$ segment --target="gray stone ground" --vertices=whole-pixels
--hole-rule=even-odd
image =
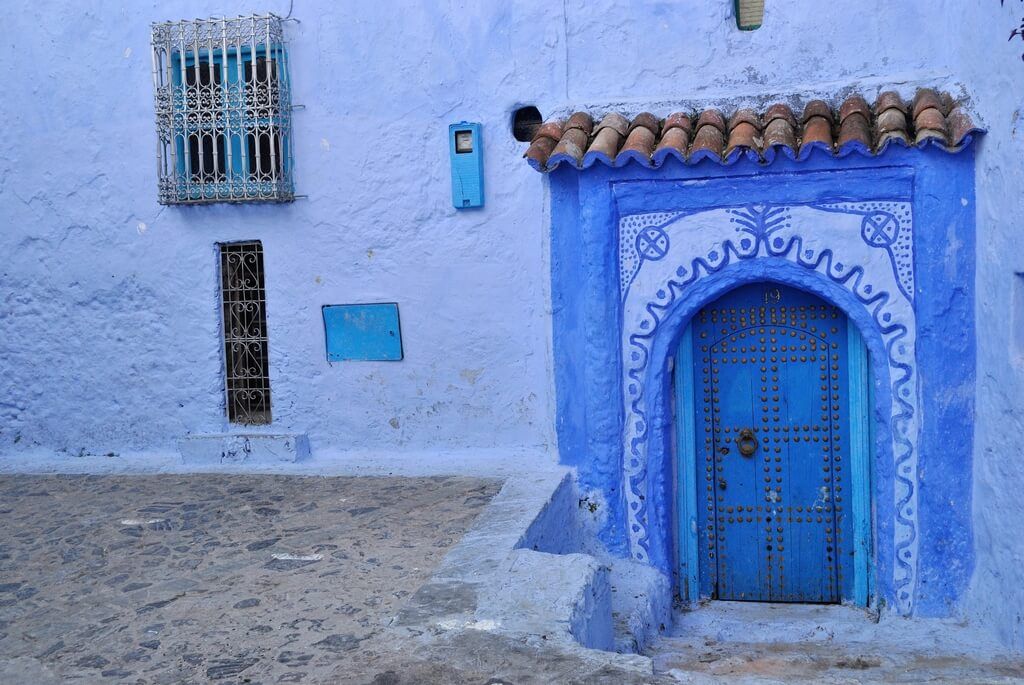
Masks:
[[[0,484],[0,683],[35,685],[62,682],[103,683],[395,683],[486,683],[490,674],[456,672],[439,663],[418,662],[392,650],[384,628],[501,486],[497,481],[466,478],[338,478],[224,475],[94,476],[5,476]]]
[[[209,474],[141,476],[0,476],[0,685],[49,685],[53,683],[211,683],[217,684],[348,683],[359,685],[547,685],[622,685],[696,683],[1024,683],[1024,660],[1001,654],[972,628],[948,622],[884,620],[878,625],[853,608],[714,603],[677,616],[677,625],[649,651],[656,673],[647,675],[594,664],[550,647],[543,636],[508,636],[488,629],[466,630],[422,653],[395,637],[391,622],[499,489],[498,481],[469,478],[323,477]]]

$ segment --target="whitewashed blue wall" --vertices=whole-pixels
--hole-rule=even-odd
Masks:
[[[344,3],[296,0],[290,34],[295,104],[296,180],[306,198],[288,206],[161,208],[155,202],[155,152],[148,45],[150,21],[288,9],[287,0],[242,1],[74,2],[12,0],[3,19],[0,160],[0,453],[10,462],[47,456],[116,453],[122,459],[169,452],[183,434],[224,431],[215,252],[217,240],[261,239],[266,253],[275,430],[309,433],[314,455],[355,454],[379,462],[446,454],[477,461],[556,456],[550,340],[545,182],[519,159],[524,146],[511,139],[507,120],[518,104],[536,103],[544,114],[576,108],[666,111],[681,104],[737,104],[793,95],[835,96],[857,86],[870,98],[880,89],[938,86],[968,97],[991,131],[980,146],[978,178],[978,410],[975,497],[977,566],[970,610],[1020,647],[1024,504],[1024,360],[1010,341],[1014,270],[1024,270],[1019,237],[1024,127],[1020,121],[1024,42],[1006,40],[1024,13],[1017,0],[822,3],[809,12],[804,1],[769,0],[764,28],[749,34],[735,30],[730,0],[648,1],[612,0]],[[326,364],[323,353],[321,304],[384,300],[400,302],[407,359],[399,364]],[[461,214],[450,207],[445,127],[459,118],[484,122],[487,207]]]
[[[1024,42],[1019,35],[1011,40],[1009,34],[1024,23],[1024,2],[993,2],[966,3],[973,7],[964,12],[957,53],[963,58],[962,76],[974,97],[974,108],[984,119],[989,131],[982,144],[977,167],[977,327],[978,357],[974,481],[975,542],[977,556],[970,613],[979,621],[996,629],[1004,641],[1024,650],[1024,500],[1019,493],[1024,492],[1024,275],[1024,223],[1024,124],[1021,120],[1021,108],[1024,103]]]

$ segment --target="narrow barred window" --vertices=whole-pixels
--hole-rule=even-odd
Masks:
[[[222,296],[226,402],[228,418],[233,423],[254,425],[271,423],[271,408],[267,335],[265,285],[262,247],[259,241],[220,244],[221,292]]]

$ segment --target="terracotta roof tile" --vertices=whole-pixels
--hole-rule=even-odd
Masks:
[[[692,120],[688,114],[676,112],[668,116],[665,121],[662,128],[662,135],[652,159],[655,165],[661,165],[666,157],[673,156],[681,161],[685,161],[693,128]]]
[[[869,121],[860,111],[853,111],[843,118],[840,125],[839,136],[837,144],[841,149],[851,143],[859,143],[864,146],[867,150],[871,150],[872,141]]]
[[[600,162],[608,166],[622,166],[633,162],[650,167],[660,167],[670,156],[688,165],[709,158],[728,165],[743,157],[770,163],[778,153],[800,161],[815,152],[842,156],[855,152],[867,155],[881,154],[891,144],[933,146],[952,152],[965,148],[980,131],[967,112],[947,94],[924,88],[918,91],[909,105],[894,91],[882,92],[872,105],[859,95],[850,95],[834,110],[823,100],[808,101],[799,119],[786,104],[773,104],[761,113],[751,109],[739,109],[727,117],[714,108],[697,113],[675,112],[661,120],[647,111],[629,119],[615,112],[605,114],[597,125],[588,113],[576,112],[565,121],[551,120],[540,126],[524,156],[537,170],[548,171],[564,163],[581,170]]]
[[[870,107],[864,98],[859,95],[852,95],[845,100],[840,107],[839,116],[839,121],[842,123],[849,117],[854,114],[859,114],[863,116],[866,122],[869,122],[871,117],[871,111]]]
[[[759,133],[762,129],[762,123],[758,113],[751,109],[740,109],[735,112],[729,120],[729,127],[731,131],[740,124],[745,123],[751,125]]]
[[[731,127],[728,140],[728,145],[725,153],[727,156],[734,150],[740,148],[752,150],[756,153],[761,149],[761,141],[758,128],[748,121],[740,121]]]
[[[708,109],[700,113],[697,122],[697,128],[707,125],[711,125],[722,133],[726,133],[726,122],[724,117],[718,110]]]
[[[641,124],[632,128],[622,148],[616,157],[616,165],[622,164],[632,159],[636,159],[642,162],[648,161],[653,153],[656,142],[656,132]]]
[[[922,129],[917,132],[914,143],[918,145],[921,145],[931,140],[934,140],[940,144],[945,138],[942,132],[930,129]]]
[[[797,147],[796,126],[790,121],[783,117],[779,117],[771,120],[766,126],[763,137],[763,146],[765,150],[779,146],[783,146],[791,150],[796,151]]]
[[[547,137],[535,138],[523,156],[528,159],[532,165],[538,168],[543,168],[547,166],[552,153],[557,143],[554,139]]]
[[[801,138],[801,147],[814,143],[818,143],[830,149],[833,147],[832,125],[830,119],[823,116],[814,116],[804,122],[803,131]]]
[[[893,91],[887,91],[880,94],[875,103],[875,111],[876,115],[888,109],[896,109],[905,115],[908,111],[907,106],[899,94]]]
[[[579,166],[590,143],[590,137],[593,127],[593,121],[589,114],[582,112],[576,112],[561,127],[561,138],[558,143],[548,156],[548,165],[556,165],[563,162],[567,162],[574,166]],[[533,150],[539,138],[547,135],[544,128],[548,124],[544,124],[534,137],[534,141],[527,153],[528,158],[534,159],[529,150]]]
[[[679,127],[675,127],[666,130],[658,144],[653,157],[655,164],[659,164],[663,162],[664,158],[674,153],[674,156],[681,161],[685,161],[686,156],[689,145],[690,136],[686,129]]]
[[[701,152],[713,154],[720,157],[725,143],[723,133],[718,127],[713,124],[706,124],[699,127],[696,132],[690,152],[691,157],[697,156]]]
[[[943,111],[943,101],[935,91],[931,89],[922,89],[917,91],[912,103],[912,115],[915,121],[923,109],[934,108]]]
[[[679,112],[671,114],[667,117],[664,123],[663,130],[666,132],[674,128],[683,128],[688,134],[692,133],[693,125],[692,121],[689,115]]]
[[[766,127],[775,120],[782,119],[789,123],[790,126],[794,128],[797,126],[797,121],[792,111],[789,106],[781,103],[777,103],[770,106],[766,111],[763,117]]]
[[[644,112],[635,116],[629,126],[630,133],[637,127],[643,127],[650,131],[653,135],[657,136],[661,127],[658,118],[648,112]]]
[[[549,138],[556,141],[559,140],[563,131],[563,122],[559,120],[550,120],[541,125],[534,134],[533,141],[543,138]]]
[[[906,132],[907,128],[907,120],[904,112],[895,107],[890,107],[878,113],[875,120],[875,129],[880,133],[887,133],[895,131],[901,131]]]
[[[584,160],[584,166],[588,166],[594,162],[596,158],[604,157],[603,161],[608,164],[612,163],[621,146],[628,128],[628,121],[620,115],[613,113],[605,116],[595,130],[594,136]]]
[[[593,120],[591,116],[584,112],[576,112],[568,119],[565,125],[566,130],[574,128],[577,128],[583,131],[589,136],[593,131]]]
[[[941,110],[946,116],[957,104],[948,92],[943,91],[938,94],[942,105]]]
[[[875,132],[876,138],[875,143],[876,149],[881,149],[891,141],[898,140],[905,145],[909,144],[908,125],[905,113],[905,105],[900,109],[901,102],[881,110],[877,115],[875,123]]]
[[[954,106],[947,117],[947,123],[949,127],[949,135],[951,141],[962,141],[978,130],[971,118],[963,108],[959,106]]]
[[[563,127],[561,121],[551,120],[542,124],[535,133],[530,146],[524,155],[532,165],[546,166],[562,135]]]
[[[620,114],[616,113],[609,113],[604,116],[594,131],[595,135],[599,134],[602,130],[610,128],[623,137],[628,133],[629,127],[629,120]]]
[[[581,163],[589,141],[589,136],[584,130],[577,127],[573,127],[566,130],[561,139],[555,147],[551,154],[551,157],[565,155],[573,164],[577,165]]]
[[[829,105],[822,100],[811,100],[806,104],[802,118],[800,123],[805,124],[813,117],[822,117],[831,123],[833,119],[833,114]]]
[[[938,109],[934,108],[929,108],[921,110],[915,117],[914,125],[917,130],[926,129],[943,132],[946,130],[946,119]]]

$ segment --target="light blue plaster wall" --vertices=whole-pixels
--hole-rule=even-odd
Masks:
[[[558,43],[562,17],[537,1],[515,11],[440,3],[347,3],[296,1],[294,14],[302,23],[288,23],[294,93],[297,191],[309,196],[290,205],[166,207],[156,204],[156,166],[149,39],[151,21],[269,10],[285,15],[289,2],[18,2],[8,7],[0,67],[4,74],[0,152],[0,256],[0,453],[10,458],[59,450],[68,455],[168,451],[182,434],[224,431],[215,242],[242,239],[263,240],[267,277],[274,431],[309,432],[313,453],[356,452],[384,461],[405,453],[471,450],[473,459],[527,452],[553,457],[544,192],[507,128],[508,113],[523,99],[564,90],[564,70],[554,69],[550,45]],[[396,301],[400,304],[406,360],[398,363],[326,363],[321,304]],[[484,121],[487,209],[457,213],[450,204],[446,125],[462,119]]]
[[[1016,0],[867,3],[848,0],[808,7],[797,0],[769,1],[764,29],[740,34],[731,20],[731,0],[643,2],[633,0],[355,3],[297,0],[290,30],[295,101],[296,179],[305,199],[288,206],[161,208],[155,202],[155,152],[147,39],[150,21],[268,10],[286,13],[286,1],[74,2],[13,0],[7,4],[0,67],[4,74],[0,163],[0,452],[7,460],[49,453],[165,453],[184,433],[221,431],[223,420],[214,242],[261,238],[266,252],[275,430],[309,432],[314,453],[364,452],[379,461],[414,452],[554,452],[554,412],[550,333],[548,284],[546,184],[518,158],[524,148],[507,134],[507,115],[518,103],[535,102],[545,115],[579,106],[663,112],[683,104],[738,104],[794,94],[835,96],[860,85],[867,96],[892,85],[908,95],[916,85],[938,86],[969,97],[991,131],[978,151],[978,415],[974,472],[977,564],[969,609],[1024,648],[1019,607],[1024,606],[1024,506],[1016,494],[1024,490],[1024,353],[1009,344],[1012,273],[1024,270],[1019,238],[1024,139],[1021,44],[1006,38],[1024,13]],[[399,301],[407,356],[400,364],[325,364],[319,307],[327,302]],[[462,215],[450,208],[445,133],[448,122],[464,118],[484,122],[487,208]]]
[[[2,316],[0,399],[0,449],[7,454],[60,450],[69,454],[168,450],[181,434],[223,431],[214,242],[258,238],[265,246],[275,431],[309,432],[313,451],[391,452],[480,448],[554,451],[545,195],[541,181],[519,158],[523,147],[508,135],[508,115],[519,103],[536,102],[545,114],[579,104],[629,102],[631,108],[685,98],[746,96],[809,90],[831,93],[857,81],[931,77],[948,69],[926,46],[946,29],[941,19],[925,24],[910,42],[898,28],[914,18],[902,9],[894,19],[832,6],[806,17],[796,2],[770,4],[767,31],[739,34],[731,23],[731,3],[634,2],[405,3],[341,3],[296,0],[290,34],[295,103],[296,181],[306,199],[287,206],[159,207],[155,201],[155,158],[148,42],[150,21],[270,10],[286,14],[288,2],[18,2],[12,7],[0,59],[7,82],[0,108],[7,128],[0,144],[0,200],[6,227],[0,235]],[[407,357],[401,364],[325,364],[320,305],[381,300],[400,302]],[[488,195],[485,210],[459,214],[449,206],[445,125],[460,118],[483,121]]]
[[[969,83],[976,111],[983,117],[989,131],[979,149],[977,169],[977,316],[978,388],[975,443],[973,514],[975,518],[976,566],[969,609],[973,617],[996,630],[1002,641],[1024,650],[1024,486],[1024,349],[1019,338],[1014,342],[1013,327],[1024,326],[1024,296],[1016,273],[1024,272],[1024,223],[1024,122],[1021,115],[1024,102],[1024,41],[1009,35],[1023,23],[1024,2],[993,2],[968,3],[958,40],[965,81]]]

